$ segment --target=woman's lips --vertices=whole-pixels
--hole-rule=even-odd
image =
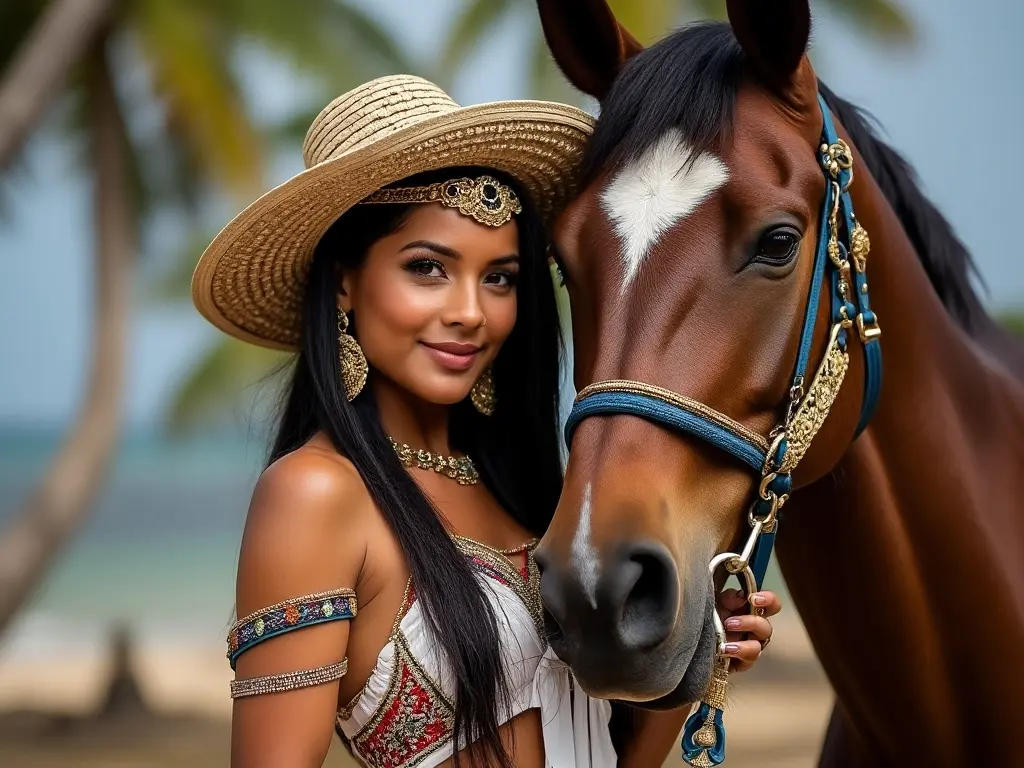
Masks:
[[[482,348],[471,344],[462,344],[453,342],[437,343],[421,342],[426,351],[443,367],[453,371],[464,371],[470,369]]]

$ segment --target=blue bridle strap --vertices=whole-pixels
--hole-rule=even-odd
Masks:
[[[860,416],[855,434],[855,438],[863,432],[872,417],[880,396],[882,380],[882,360],[880,343],[877,335],[865,335],[861,330],[861,340],[864,348],[865,366],[864,391]],[[865,271],[854,259],[850,269],[853,280],[853,301],[855,302],[859,328],[877,328],[877,318],[870,308],[868,285]],[[852,169],[841,169],[838,181],[841,189],[840,206],[847,240],[852,239],[856,224],[849,188],[852,181]],[[837,141],[838,136],[830,110],[822,95],[819,92],[818,99],[823,118],[823,143],[831,145]],[[823,215],[827,216],[828,206],[832,186],[830,183]],[[819,240],[825,240],[827,230],[823,227],[820,231]],[[814,318],[808,318],[812,324]]]
[[[579,423],[590,416],[628,414],[671,427],[685,434],[702,439],[745,463],[756,472],[760,472],[765,462],[767,448],[753,443],[748,439],[705,417],[686,410],[679,406],[645,394],[620,392],[599,392],[583,399],[572,409],[565,426],[565,440],[571,446],[572,436]]]

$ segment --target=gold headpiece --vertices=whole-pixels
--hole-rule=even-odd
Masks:
[[[383,188],[363,199],[361,203],[431,203],[438,202],[448,207],[456,208],[463,214],[471,217],[480,223],[494,227],[502,226],[514,215],[522,212],[521,203],[513,190],[490,176],[481,176],[475,179],[461,178],[419,187]]]

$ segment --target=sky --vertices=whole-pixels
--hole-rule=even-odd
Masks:
[[[1024,259],[1019,244],[1019,184],[1024,168],[1017,130],[1024,122],[1024,48],[1018,43],[1024,33],[1024,3],[1014,0],[899,0],[918,28],[918,44],[909,50],[890,50],[850,30],[845,20],[821,12],[822,2],[811,2],[815,10],[814,57],[822,78],[842,96],[866,108],[882,123],[885,137],[911,161],[929,193],[972,252],[987,288],[986,302],[993,307],[1024,306]],[[6,196],[0,214],[0,424],[58,426],[72,417],[82,394],[89,345],[91,292],[89,186],[76,170],[74,151],[42,133],[30,143],[25,170],[0,187]],[[129,425],[144,426],[158,424],[169,397],[202,350],[215,342],[216,332],[186,303],[167,305],[141,292],[136,304],[129,342],[127,413]],[[525,46],[534,11],[524,2],[521,13],[483,45],[455,83],[452,94],[462,104],[527,97]],[[415,62],[434,58],[460,0],[359,0],[408,44]],[[301,93],[289,71],[252,52],[248,87],[268,113],[287,113]],[[282,158],[272,167],[274,184],[302,168],[297,147],[293,157]],[[174,238],[173,221],[156,230],[147,248]],[[232,212],[226,209],[218,223],[226,223]]]

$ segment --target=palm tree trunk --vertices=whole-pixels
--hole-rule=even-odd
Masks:
[[[113,6],[113,0],[58,0],[49,4],[29,36],[10,63],[0,82],[0,168],[4,168],[21,146],[57,93],[71,67],[85,53]]]
[[[89,379],[85,399],[77,419],[41,481],[0,542],[0,634],[45,575],[52,562],[84,520],[101,485],[115,447],[120,424],[126,329],[137,239],[135,214],[128,196],[127,135],[106,56],[106,36],[101,36],[87,59],[91,141],[90,153],[93,175],[95,254],[94,332]]]

